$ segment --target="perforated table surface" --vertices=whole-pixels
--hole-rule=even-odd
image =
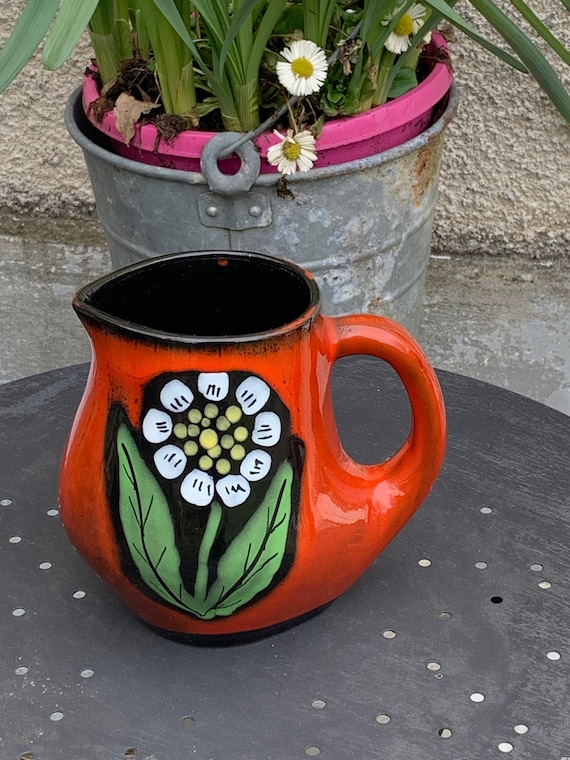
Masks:
[[[449,373],[439,373],[448,408],[449,446],[442,474],[424,505],[358,583],[320,615],[287,631],[256,642],[228,648],[195,647],[163,639],[135,619],[72,549],[60,524],[57,507],[57,479],[60,454],[84,385],[87,368],[79,365],[22,380],[0,387],[0,759],[27,760],[301,760],[310,756],[328,760],[483,760],[501,757],[568,760],[570,752],[570,418],[537,403],[498,388]],[[359,461],[374,462],[394,451],[409,429],[409,407],[397,380],[371,360],[360,358],[339,362],[334,383],[338,425],[347,450]]]

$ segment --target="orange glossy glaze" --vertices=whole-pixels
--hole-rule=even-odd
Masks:
[[[85,324],[93,343],[93,361],[88,381],[62,461],[60,484],[61,515],[69,538],[90,566],[108,583],[135,614],[152,625],[173,632],[211,636],[258,630],[300,616],[338,597],[353,584],[414,513],[428,493],[441,467],[445,446],[445,414],[441,392],[435,374],[415,341],[399,325],[377,317],[351,317],[331,318],[318,315],[285,334],[266,339],[214,345],[177,345],[171,341],[139,339],[87,320]],[[208,372],[248,371],[266,380],[290,410],[292,434],[304,441],[307,455],[303,469],[294,561],[288,573],[268,594],[228,616],[203,621],[146,595],[123,572],[107,493],[105,434],[110,404],[121,402],[133,427],[141,427],[143,388],[150,380],[163,373],[193,371]],[[394,366],[405,386],[411,402],[413,425],[408,439],[399,452],[385,463],[372,466],[359,465],[345,454],[338,439],[330,394],[331,369],[336,359],[349,354],[368,354],[380,357]]]

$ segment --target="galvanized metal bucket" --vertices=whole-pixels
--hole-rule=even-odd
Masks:
[[[332,315],[368,312],[390,317],[417,334],[421,317],[444,133],[457,108],[457,92],[454,84],[445,111],[435,124],[420,136],[396,148],[372,157],[290,176],[284,189],[277,175],[257,175],[255,155],[243,148],[242,165],[236,176],[219,175],[215,155],[223,146],[209,144],[202,158],[202,174],[145,165],[116,155],[84,116],[79,88],[69,99],[66,110],[66,125],[72,137],[83,149],[96,200],[98,213],[109,247],[114,269],[154,256],[179,251],[227,250],[260,252],[289,259],[313,272],[322,290],[325,310]],[[229,135],[220,135],[221,141],[236,139]]]

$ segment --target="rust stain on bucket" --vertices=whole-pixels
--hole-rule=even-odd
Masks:
[[[438,138],[428,142],[417,151],[414,157],[414,164],[413,171],[414,179],[411,184],[411,193],[413,202],[417,206],[421,205],[424,196],[430,191],[437,180],[443,145],[443,140]]]

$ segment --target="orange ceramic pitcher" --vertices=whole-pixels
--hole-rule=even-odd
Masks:
[[[153,259],[107,276],[81,289],[73,304],[90,337],[94,353],[86,388],[63,456],[60,479],[61,516],[68,535],[81,555],[138,617],[164,634],[198,642],[223,643],[276,631],[313,614],[348,589],[414,513],[431,488],[442,463],[445,444],[445,416],[441,392],[434,373],[417,343],[403,328],[387,319],[365,315],[331,318],[320,313],[320,294],[314,278],[296,265],[259,254],[210,252],[180,254]],[[336,428],[330,392],[332,366],[338,358],[354,354],[371,354],[394,366],[411,400],[412,424],[408,439],[394,456],[376,465],[359,465],[343,451]]]

